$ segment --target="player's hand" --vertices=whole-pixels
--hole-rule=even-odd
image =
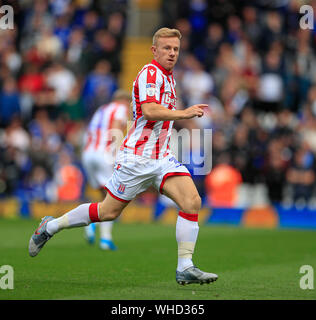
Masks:
[[[208,108],[208,105],[206,104],[196,104],[198,105],[194,105],[184,110],[184,113],[185,119],[189,119],[197,116],[198,117],[202,117],[204,114],[204,108]]]

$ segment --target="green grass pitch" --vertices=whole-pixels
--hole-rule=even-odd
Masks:
[[[310,265],[316,270],[316,231],[247,229],[239,227],[201,225],[194,257],[195,264],[203,270],[219,274],[219,278],[215,283],[208,285],[195,285],[179,286],[175,280],[177,249],[174,226],[158,224],[128,224],[116,223],[113,230],[114,238],[119,250],[115,252],[105,252],[100,250],[97,245],[90,246],[83,240],[83,228],[65,230],[55,235],[46,245],[36,258],[28,257],[28,240],[40,221],[18,219],[12,220],[0,219],[0,265],[11,265],[14,269],[14,290],[0,290],[0,300],[50,299],[119,300],[241,300],[272,300],[302,299],[315,300],[316,290],[302,290],[299,285],[302,276],[299,272],[302,265]]]

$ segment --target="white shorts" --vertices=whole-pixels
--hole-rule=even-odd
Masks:
[[[165,181],[169,176],[182,175],[191,176],[187,168],[182,164],[177,161],[175,157],[171,154],[162,159],[152,159],[144,158],[141,156],[127,154],[121,151],[120,151],[117,156],[112,176],[107,182],[105,186],[111,196],[124,202],[128,202],[135,198],[140,193],[146,190],[151,186],[153,186],[161,193]]]
[[[91,186],[96,189],[99,188],[103,188],[107,181],[111,177],[113,170],[113,162],[114,162],[113,158],[105,153],[89,151],[84,151],[82,155],[82,163],[85,171],[87,175],[88,181]]]

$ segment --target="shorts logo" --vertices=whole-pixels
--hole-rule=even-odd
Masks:
[[[125,187],[127,187],[123,184],[120,184],[117,190],[119,192],[117,193],[123,194],[125,191]]]
[[[115,169],[118,170],[121,168],[121,165],[119,164],[118,163]]]

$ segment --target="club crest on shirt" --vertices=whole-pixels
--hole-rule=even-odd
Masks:
[[[123,194],[125,191],[126,186],[125,185],[121,183],[118,188],[117,191],[118,193]]]
[[[146,92],[147,96],[154,96],[155,94],[156,89],[156,85],[153,83],[147,83],[146,86]]]
[[[146,88],[146,92],[147,96],[150,96],[151,97],[155,95],[156,89],[151,87],[150,88]]]

